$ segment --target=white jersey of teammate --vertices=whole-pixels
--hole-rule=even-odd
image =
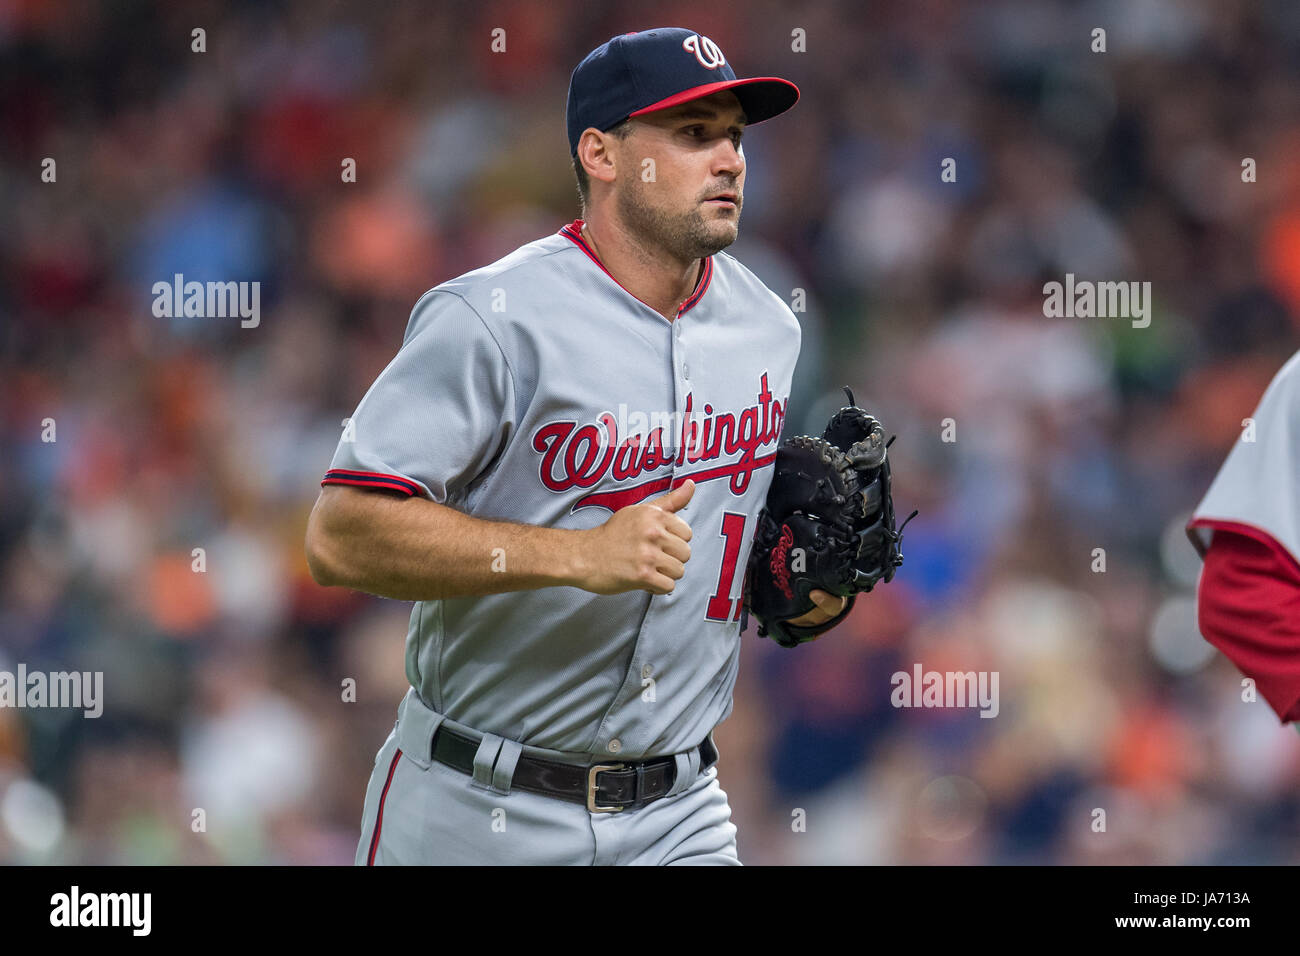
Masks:
[[[651,499],[692,478],[698,487],[682,516],[692,526],[691,559],[671,594],[657,595],[638,590],[604,597],[573,586],[415,603],[406,645],[406,675],[426,706],[470,728],[550,750],[635,760],[694,749],[730,712],[740,647],[740,600],[746,558],[770,482],[800,343],[800,324],[786,303],[725,251],[703,259],[697,286],[671,322],[618,284],[585,243],[581,219],[490,264],[437,286],[420,298],[412,313],[401,350],[361,400],[323,481],[424,496],[477,517],[559,528],[588,529],[603,524],[617,508]]]
[[[1255,685],[1282,722],[1293,721],[1300,731],[1300,356],[1297,352],[1275,376],[1190,521],[1187,531],[1205,563],[1197,582],[1197,619],[1202,635],[1230,658]]]
[[[1188,533],[1200,554],[1205,555],[1213,530],[1237,531],[1256,538],[1262,535],[1276,542],[1300,564],[1300,352],[1296,352],[1274,377],[1253,415],[1189,522]]]

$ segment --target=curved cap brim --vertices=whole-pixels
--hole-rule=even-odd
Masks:
[[[746,115],[746,125],[752,125],[771,118],[790,109],[799,100],[799,90],[792,82],[776,77],[751,77],[707,84],[687,89],[630,113],[631,117],[659,110],[666,109],[725,90],[733,90]]]

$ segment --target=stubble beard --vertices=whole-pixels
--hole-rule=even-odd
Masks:
[[[647,245],[661,248],[674,257],[684,262],[711,256],[732,244],[737,239],[740,208],[730,219],[718,218],[706,218],[704,206],[698,204],[692,209],[678,213],[669,212],[649,204],[640,182],[617,192],[617,206],[625,228]]]

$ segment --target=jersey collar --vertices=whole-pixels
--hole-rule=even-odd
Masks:
[[[575,243],[608,277],[627,293],[652,310],[663,320],[662,315],[622,286],[597,257],[581,234],[585,221],[579,218],[561,228],[559,233]],[[709,256],[703,259],[703,266],[694,291],[690,297],[681,304],[677,313],[678,318],[696,305],[704,295],[710,283],[713,269],[713,257]]]

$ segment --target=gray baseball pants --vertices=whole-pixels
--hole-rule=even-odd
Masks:
[[[354,862],[363,865],[740,865],[729,803],[718,782],[716,765],[700,773],[698,752],[679,754],[675,782],[670,794],[640,807],[605,814],[562,799],[509,788],[514,766],[520,754],[562,757],[487,733],[478,752],[473,776],[429,758],[433,735],[443,722],[456,729],[468,729],[430,710],[411,689],[402,703],[396,725],[379,751],[365,796],[361,837]]]

